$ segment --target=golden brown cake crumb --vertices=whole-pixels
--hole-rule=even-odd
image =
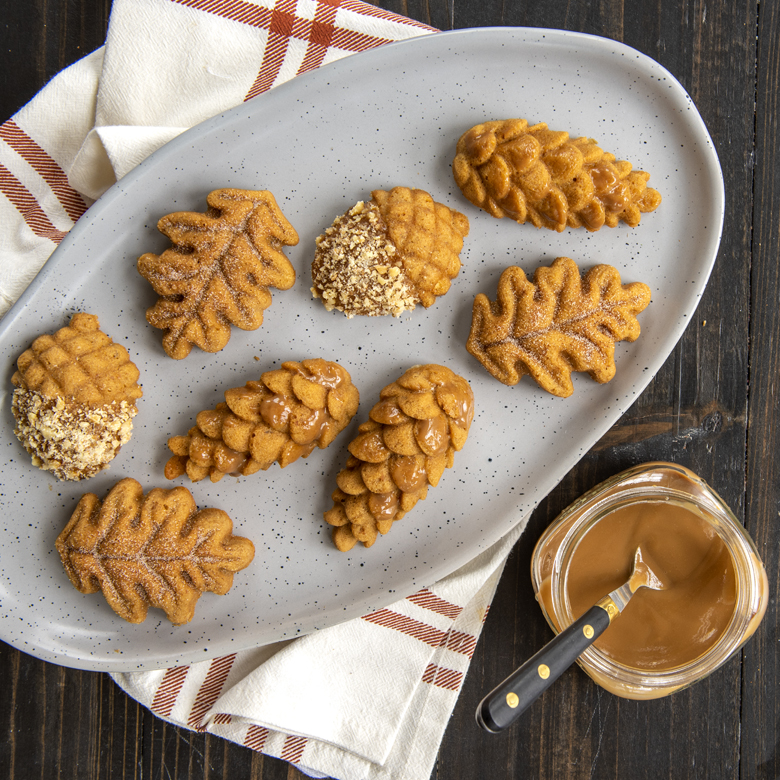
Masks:
[[[60,397],[92,405],[107,404],[116,401],[126,401],[132,405],[143,393],[137,382],[140,374],[125,348],[115,342],[99,329],[99,320],[94,314],[78,313],[72,316],[69,325],[51,335],[45,334],[36,338],[32,345],[20,355],[17,361],[17,370],[12,377],[12,383],[17,387],[38,391],[48,398]]]
[[[283,247],[296,245],[299,239],[296,231],[282,213],[271,192],[220,188],[207,195],[208,210],[204,213],[178,212],[161,217],[157,229],[170,238],[173,246],[159,255],[147,252],[138,259],[138,270],[151,284],[160,299],[146,313],[147,321],[154,327],[164,330],[163,347],[169,356],[178,360],[186,357],[195,345],[207,352],[217,352],[225,347],[231,337],[231,324],[246,331],[261,327],[264,312],[272,303],[270,287],[286,291],[295,283],[295,270],[283,252]]]
[[[573,393],[572,371],[585,372],[602,384],[612,379],[616,371],[614,357],[616,341],[634,341],[641,335],[637,316],[650,303],[651,289],[643,283],[622,284],[618,270],[608,265],[596,265],[583,275],[572,258],[560,257],[551,266],[538,268],[531,282],[520,267],[510,266],[499,278],[497,299],[493,302],[480,292],[475,299],[467,349],[497,379],[507,385],[516,385],[527,373],[546,391],[561,397],[568,397]]]

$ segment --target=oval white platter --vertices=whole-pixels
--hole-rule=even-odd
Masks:
[[[656,62],[617,41],[543,29],[485,28],[429,35],[355,55],[301,76],[189,131],[165,146],[107,192],[77,223],[20,301],[0,324],[4,372],[0,440],[4,456],[0,488],[0,508],[7,526],[0,552],[0,638],[40,658],[83,669],[122,671],[170,667],[317,630],[385,606],[450,573],[501,538],[535,506],[632,403],[666,359],[693,314],[715,260],[722,228],[724,195],[719,162],[703,122],[681,85]],[[115,616],[101,595],[81,595],[69,584],[53,544],[83,491],[104,496],[115,482],[130,475],[146,489],[187,484],[199,506],[221,507],[233,517],[235,532],[253,539],[257,555],[226,596],[202,595],[191,624],[173,628],[160,610],[152,610],[144,624],[130,625]],[[205,211],[207,192],[222,187],[269,189],[300,235],[300,244],[286,251],[299,276],[291,291],[277,292],[259,331],[234,330],[227,348],[214,355],[195,350],[184,361],[172,361],[161,349],[161,332],[148,326],[143,314],[156,298],[136,269],[137,256],[169,245],[154,227],[161,216],[178,210]],[[573,257],[583,269],[604,262],[617,266],[624,282],[645,281],[654,292],[637,342],[616,347],[617,376],[605,386],[576,374],[574,395],[565,400],[548,395],[527,378],[513,388],[498,383],[465,350],[474,295],[484,291],[493,300],[501,270],[517,264],[528,273],[560,256]],[[636,227],[559,233],[495,219],[467,203],[454,183],[450,168],[457,138],[474,123],[517,116],[596,139],[604,149],[648,172],[664,201]],[[416,363],[443,363],[471,381],[477,410],[467,445],[427,499],[368,550],[359,545],[347,555],[335,550],[323,517],[350,439],[386,384]],[[103,330],[127,348],[140,369],[143,391],[133,437],[107,471],[84,483],[62,483],[34,467],[13,434],[10,379],[17,356],[39,335],[63,327],[76,310],[97,314]],[[315,238],[339,215],[377,188],[417,186],[470,217],[471,229],[462,254],[463,267],[447,296],[402,318],[348,318],[312,299],[310,269]],[[229,387],[239,386],[288,359],[335,359],[347,368],[361,393],[361,407],[352,425],[329,448],[289,467],[216,483],[164,480],[168,436],[186,433],[198,411],[214,407]]]

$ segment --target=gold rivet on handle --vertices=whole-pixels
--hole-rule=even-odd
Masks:
[[[583,628],[583,633],[585,637],[589,639],[593,638],[595,632],[594,631],[593,627],[590,625],[585,625]]]
[[[540,664],[537,669],[539,676],[543,679],[547,679],[550,675],[550,670],[548,666],[544,664]]]
[[[617,606],[610,596],[605,596],[595,605],[598,606],[606,611],[609,617],[610,623],[619,614],[619,610]]]
[[[506,695],[506,702],[509,707],[514,709],[518,706],[519,702],[519,698],[516,693],[511,692]]]

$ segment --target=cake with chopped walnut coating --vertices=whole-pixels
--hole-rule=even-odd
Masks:
[[[468,219],[461,213],[433,200],[430,194],[422,190],[396,186],[390,191],[374,190],[370,201],[361,201],[340,217],[318,237],[312,268],[312,295],[322,300],[327,310],[338,309],[351,318],[357,315],[371,316],[400,315],[415,308],[418,302],[427,308],[448,291],[461,266],[459,255],[469,228]]]
[[[76,313],[67,326],[54,333],[39,336],[19,358],[12,382],[16,388],[13,393],[12,410],[16,420],[15,434],[32,458],[33,465],[50,472],[61,480],[80,480],[93,476],[106,467],[131,437],[132,420],[138,411],[135,402],[143,394],[138,382],[139,372],[126,350],[99,329],[98,317],[85,313]]]

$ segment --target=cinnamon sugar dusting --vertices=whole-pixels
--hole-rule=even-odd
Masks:
[[[345,214],[337,218],[316,241],[317,247],[312,267],[313,282],[312,295],[322,299],[327,310],[338,309],[351,318],[356,315],[379,316],[391,314],[397,317],[405,311],[412,310],[419,300],[405,274],[401,258],[389,235],[377,205],[373,202],[365,203],[361,201]]]
[[[33,465],[53,473],[58,479],[76,481],[93,476],[106,467],[130,438],[132,430],[132,418],[138,413],[135,405],[123,400],[100,405],[90,405],[57,397],[48,397],[37,391],[17,387],[13,394],[12,410],[17,422],[14,432],[32,458]]]

